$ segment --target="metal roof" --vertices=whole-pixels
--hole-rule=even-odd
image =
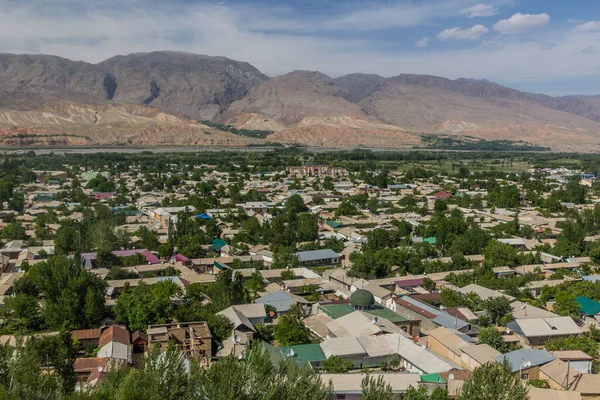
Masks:
[[[335,258],[339,258],[339,254],[330,249],[322,249],[320,250],[304,251],[296,253],[296,255],[300,262],[314,261],[319,260]]]
[[[517,371],[535,366],[543,365],[556,359],[556,357],[544,350],[525,349],[521,349],[506,354],[495,357],[494,358],[497,362],[502,363],[504,359],[508,360],[512,368],[512,372],[517,372]]]

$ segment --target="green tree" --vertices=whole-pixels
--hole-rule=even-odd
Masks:
[[[210,368],[205,369],[199,368],[195,363],[192,372],[192,393],[198,398],[217,400],[243,399],[248,400],[273,400],[286,399],[309,400],[329,400],[332,395],[332,387],[322,382],[318,373],[308,367],[300,367],[292,360],[288,360],[281,363],[278,368],[274,367],[267,352],[263,350],[260,342],[256,341],[245,353],[244,359],[240,361],[236,357],[230,356],[218,362],[211,364]]]
[[[393,392],[390,384],[384,381],[383,376],[379,376],[376,378],[367,374],[363,379],[361,383],[362,392],[361,399],[364,400],[393,400],[397,398]]]
[[[44,294],[42,301],[42,317],[47,328],[58,329],[64,326],[70,329],[81,329],[95,326],[104,315],[106,282],[97,276],[83,269],[75,259],[68,259],[63,256],[57,256],[31,266],[27,275],[23,279],[30,279],[38,292]]]
[[[180,400],[179,399],[189,398],[189,378],[186,368],[186,361],[182,353],[176,349],[174,343],[170,342],[165,352],[161,352],[159,344],[152,348],[148,357],[143,360],[142,368],[136,369],[131,369],[129,373],[120,385],[116,394],[116,399]]]
[[[121,295],[118,298],[114,310],[116,320],[127,325],[131,331],[140,330],[145,330],[149,324],[166,323],[170,321],[174,313],[174,308],[171,301],[173,297],[180,297],[181,295],[179,287],[171,281],[164,281],[151,285],[141,282],[138,286],[131,288],[126,284]]]
[[[349,359],[338,356],[332,356],[322,363],[322,369],[329,373],[346,373],[353,368],[353,362]]]
[[[478,335],[479,343],[482,344],[486,344],[497,350],[502,352],[505,348],[505,344],[503,340],[502,335],[498,329],[494,325],[486,328],[480,328]]]
[[[474,371],[472,376],[465,382],[462,388],[459,400],[527,400],[528,398],[526,386],[522,385],[520,376],[514,376],[508,359],[505,359],[503,363],[489,362],[481,366]]]
[[[280,316],[277,323],[274,327],[274,338],[278,341],[280,345],[285,346],[297,345],[309,343],[310,339],[308,330],[304,325],[300,317],[295,315],[288,314]]]

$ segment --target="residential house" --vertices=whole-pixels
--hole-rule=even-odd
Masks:
[[[147,331],[147,344],[149,348],[153,347],[155,343],[159,343],[164,350],[170,341],[175,343],[176,347],[181,350],[186,358],[196,358],[200,359],[202,363],[206,364],[210,363],[212,347],[212,336],[207,323],[203,321],[196,322],[161,324],[149,325]]]
[[[105,329],[99,339],[98,345],[99,349],[97,353],[97,357],[102,358],[104,357],[114,359],[122,360],[128,363],[132,363],[132,350],[130,333],[127,329],[119,326],[114,325]]]
[[[569,364],[571,368],[581,373],[586,374],[592,374],[592,367],[593,357],[584,352],[580,350],[565,350],[563,351],[553,351],[550,353],[558,359]]]
[[[362,392],[361,383],[367,374],[321,374],[321,378],[323,382],[331,382],[334,396],[333,398],[337,400],[360,400],[362,397]],[[386,373],[372,373],[368,375],[375,379],[381,377],[386,384],[390,386],[393,394],[399,396],[405,392],[410,387],[419,387],[420,375],[413,373],[402,373],[398,374]]]
[[[330,249],[323,249],[319,250],[302,251],[297,253],[296,254],[301,266],[306,267],[327,266],[332,265],[336,265],[340,264],[341,260],[341,256],[337,253]]]
[[[530,346],[534,348],[542,348],[549,339],[554,338],[564,338],[576,335],[581,335],[582,331],[575,323],[571,317],[555,317],[553,318],[539,318],[517,319],[507,324],[507,327],[513,331],[519,338],[522,345]]]
[[[510,363],[512,373],[520,373],[522,379],[527,380],[536,380],[540,379],[540,367],[543,365],[555,360],[557,358],[545,350],[539,350],[523,348],[518,350],[494,357],[495,362],[503,363],[505,359]]]

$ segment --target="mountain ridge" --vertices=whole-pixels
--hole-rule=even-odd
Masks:
[[[315,143],[325,146],[349,147],[356,143],[367,147],[371,143],[395,147],[411,146],[419,142],[421,134],[445,134],[486,139],[526,140],[549,144],[555,149],[594,148],[600,145],[600,96],[571,96],[553,97],[545,94],[522,92],[484,79],[460,78],[454,80],[428,75],[403,73],[387,78],[375,74],[353,73],[334,78],[317,71],[297,70],[270,78],[247,62],[212,56],[167,50],[115,56],[95,64],[50,55],[0,54],[0,120],[10,129],[38,129],[44,125],[44,114],[39,107],[39,103],[61,101],[92,109],[109,105],[126,110],[128,105],[146,107],[172,117],[172,121],[213,121],[246,129],[277,131],[272,137],[286,142]],[[46,125],[54,130],[61,118],[47,117]],[[113,111],[111,117],[119,116],[131,123],[126,111]],[[15,118],[15,112],[31,111],[29,118]],[[81,129],[72,126],[65,122],[70,130]],[[8,121],[20,121],[10,127]],[[144,124],[159,123],[148,120]]]

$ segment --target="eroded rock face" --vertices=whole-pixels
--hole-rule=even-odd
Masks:
[[[38,95],[54,95],[60,98],[68,99],[76,95],[92,101],[111,100],[127,103],[148,104],[175,114],[184,114],[195,120],[211,119],[224,110],[233,102],[244,97],[251,88],[268,78],[248,63],[234,61],[223,57],[213,57],[168,51],[117,56],[95,65],[83,62],[77,62],[54,56],[38,55],[18,55],[0,54],[0,91],[7,97]]]
[[[519,140],[551,147],[555,150],[594,151],[600,147],[600,97],[554,97],[517,91],[485,80],[461,79],[452,80],[435,76],[403,74],[390,78],[360,73],[334,78],[315,71],[296,71],[269,79],[250,64],[224,58],[168,51],[117,56],[97,64],[73,61],[56,56],[0,54],[0,132],[5,138],[0,145],[21,144],[30,140],[51,143],[71,142],[83,145],[89,140],[104,144],[153,144],[200,143],[204,145],[245,144],[248,138],[218,130],[209,139],[194,123],[207,120],[250,130],[274,131],[267,140],[321,146],[405,147],[418,144],[422,134],[437,134],[496,140]],[[25,130],[18,134],[5,134],[15,129]],[[42,136],[48,131],[54,139]]]

